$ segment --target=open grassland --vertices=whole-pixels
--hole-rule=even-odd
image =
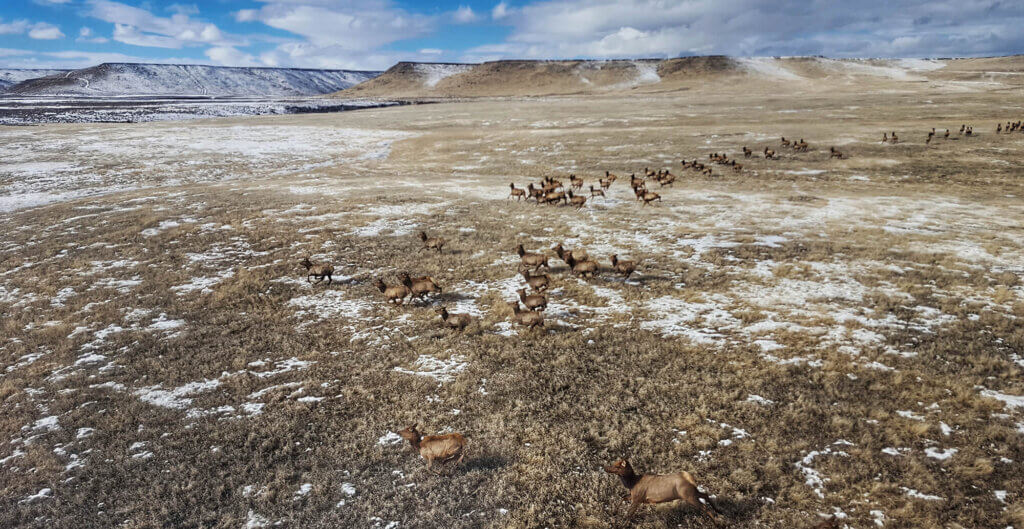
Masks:
[[[646,507],[627,525],[622,485],[600,467],[625,455],[641,472],[691,471],[736,527],[806,527],[835,512],[848,527],[1024,527],[1024,206],[1024,134],[994,135],[995,122],[1024,117],[1018,87],[933,88],[909,82],[899,89],[863,87],[790,93],[739,87],[647,95],[461,102],[333,114],[136,125],[67,125],[0,130],[0,183],[8,192],[0,219],[0,526],[51,527],[624,527],[708,527],[696,510],[676,504]],[[513,329],[507,302],[521,286],[513,246],[545,251],[558,242],[587,249],[606,268],[595,280],[574,279],[556,258],[544,332]],[[593,199],[582,211],[507,201],[508,185],[575,173],[593,184],[607,169],[621,176],[604,199]],[[392,285],[401,271],[434,277],[445,290],[435,302],[477,319],[464,334],[443,330],[430,302],[392,308],[371,284],[379,276]],[[432,475],[395,433],[415,421],[427,432],[461,431],[470,442],[466,464],[451,476]],[[779,149],[780,161],[744,160],[742,174],[716,167],[712,178],[679,169],[679,161],[722,151],[736,156],[742,147]],[[681,178],[650,208],[635,203],[625,175],[645,167],[669,168]],[[334,284],[310,286],[298,262],[305,256],[335,264]],[[637,274],[624,281],[607,270],[609,254],[643,260]],[[441,255],[419,250],[421,228],[450,241]],[[808,154],[780,150],[782,136],[810,142]],[[930,127],[953,129],[951,139],[923,143]],[[882,132],[895,130],[904,142],[879,144]],[[956,134],[961,122],[976,125],[974,138]],[[830,161],[828,147],[839,147],[849,158]]]

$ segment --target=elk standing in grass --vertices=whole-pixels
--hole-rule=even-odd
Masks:
[[[660,202],[662,200],[660,194],[648,191],[643,191],[639,196],[640,200],[642,200],[642,205],[645,206],[656,200]],[[710,173],[710,170],[707,171]]]
[[[526,270],[521,270],[521,274],[528,285],[536,292],[546,291],[550,284],[550,279],[547,274],[532,275]]]
[[[317,278],[316,284],[320,283],[326,278],[329,285],[333,282],[332,277],[334,270],[333,266],[329,264],[319,264],[311,262],[308,256],[299,263],[307,270],[307,281],[311,283],[313,276]]]
[[[411,295],[411,290],[404,285],[388,286],[379,278],[374,281],[375,286],[386,298],[388,303],[395,303],[396,305],[400,305],[404,304],[405,298]]]
[[[530,310],[537,310],[542,311],[546,309],[547,305],[547,299],[545,294],[527,294],[525,289],[518,289],[517,292],[521,301],[526,308]]]
[[[414,425],[398,432],[401,437],[409,442],[413,449],[417,451],[427,462],[427,469],[433,471],[432,466],[435,460],[441,465],[455,460],[453,471],[462,461],[468,444],[464,436],[458,433],[440,435],[424,436],[416,429],[418,425]]]
[[[745,159],[746,158],[750,158],[752,155],[752,150],[748,148],[744,145],[742,149],[743,151]]]
[[[461,331],[465,329],[472,321],[472,315],[459,313],[457,314],[449,313],[445,307],[440,307],[435,310],[440,316],[444,325],[450,328]]]
[[[423,231],[419,231],[419,237],[422,242],[421,250],[428,249],[433,249],[440,253],[441,253],[443,247],[446,243],[445,239],[438,237],[430,237]]]
[[[516,188],[514,183],[510,183],[510,187],[511,191],[508,199],[515,198],[519,201],[526,197],[526,190],[520,188]]]
[[[566,263],[570,266],[571,272],[575,275],[590,279],[599,273],[598,262],[586,260],[578,260],[571,254],[567,253],[565,257]]]
[[[566,264],[570,264],[570,259],[574,259],[576,261],[584,261],[588,260],[588,255],[585,249],[579,248],[572,250],[566,250],[560,242],[551,249],[555,252],[559,259],[563,260]]]
[[[520,256],[522,264],[528,267],[532,267],[535,272],[540,269],[540,267],[550,268],[548,262],[548,256],[543,254],[537,253],[526,252],[523,245],[519,244],[515,248],[516,253]]]
[[[576,190],[580,190],[584,183],[583,179],[577,177],[573,174],[574,175],[570,175],[570,184],[572,188]]]
[[[539,327],[544,328],[543,313],[527,310],[521,310],[518,301],[507,302],[513,312],[513,322],[529,329]]]
[[[676,474],[658,475],[645,474],[639,477],[628,462],[624,460],[620,460],[613,464],[604,467],[606,472],[619,476],[623,484],[629,491],[628,499],[631,503],[627,516],[631,518],[641,504],[653,504],[670,502],[679,499],[697,508],[714,522],[720,513],[711,501],[709,496],[698,490],[696,482],[691,474],[684,471]]]
[[[399,277],[403,285],[410,290],[412,296],[424,301],[427,294],[433,294],[431,293],[442,294],[442,289],[433,278],[426,276],[416,278],[412,278],[407,272],[403,272]]]
[[[774,150],[771,150],[767,147],[765,147],[764,151],[763,151],[765,159],[774,159],[776,158],[776,154]]]
[[[834,147],[830,147],[830,159],[832,158],[836,158],[840,159],[844,158],[844,157],[843,153],[839,151],[833,146]]]
[[[586,196],[575,195],[571,189],[568,193],[568,198],[571,204],[578,210],[582,209],[585,205],[587,198]]]
[[[626,260],[619,260],[616,253],[610,256],[610,260],[613,268],[618,274],[623,275],[625,279],[629,278],[631,274],[635,272],[638,265],[639,265],[640,261]]]
[[[593,198],[599,196],[603,198],[605,197],[605,194],[603,189],[595,189],[593,185],[592,184],[588,187],[590,188],[591,197]]]

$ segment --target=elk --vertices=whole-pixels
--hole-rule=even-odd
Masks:
[[[625,260],[625,261],[618,259],[617,254],[612,254],[610,258],[612,267],[617,273],[622,275],[627,280],[633,272],[634,273],[640,261]]]
[[[582,178],[578,178],[574,175],[570,175],[570,184],[573,189],[579,190],[583,187],[584,182]]]
[[[745,159],[746,158],[750,158],[752,155],[752,150],[748,148],[744,145],[742,149],[743,151]]]
[[[608,171],[606,169],[605,178],[609,183],[609,184],[612,183],[618,178],[617,175],[612,174]]]
[[[526,197],[526,190],[520,188],[516,188],[514,183],[510,183],[511,192],[508,199],[515,198],[519,201]]]
[[[612,182],[611,180],[607,179],[599,179],[599,184],[602,189],[603,190],[607,190],[610,186]]]
[[[533,183],[529,183],[527,187],[528,196],[527,199],[531,198],[536,199],[539,204],[544,194],[543,190],[535,187]]]
[[[433,472],[432,467],[435,460],[440,464],[445,464],[451,461],[455,461],[453,471],[462,462],[468,442],[460,433],[455,433],[440,435],[423,436],[417,429],[418,424],[409,427],[398,432],[401,437],[409,442],[413,449],[417,451],[427,462],[427,469]]]
[[[578,210],[582,209],[585,205],[587,198],[586,196],[576,195],[570,190],[568,193],[568,199],[573,206]]]
[[[527,295],[525,289],[518,289],[517,292],[521,301],[526,308],[530,310],[537,310],[542,311],[546,309],[547,305],[547,299],[545,294],[533,294]]]
[[[642,206],[645,206],[656,200],[660,202],[662,200],[660,194],[648,191],[644,191],[640,197],[642,201]],[[710,170],[707,171],[710,172]]]
[[[733,167],[734,172],[742,172],[743,168],[743,164],[739,164],[734,160],[732,160],[731,163],[732,169]]]
[[[591,278],[598,274],[598,263],[594,261],[584,260],[577,260],[571,253],[567,253],[565,259],[571,270],[574,275],[581,276],[585,278]]]
[[[567,202],[568,200],[565,192],[559,191],[552,191],[545,194],[542,199],[538,200],[539,204],[542,201],[549,204],[556,204],[560,201]]]
[[[528,267],[532,267],[535,272],[541,267],[550,268],[548,262],[548,256],[543,254],[537,253],[526,252],[523,245],[521,243],[515,247],[514,251],[520,256],[522,264]]]
[[[895,144],[899,142],[899,140],[895,131],[893,131],[889,139],[890,143]]]
[[[310,261],[309,257],[307,256],[299,263],[307,270],[307,281],[311,283],[313,276],[317,278],[316,284],[320,283],[326,278],[329,285],[333,282],[332,276],[335,268],[329,264],[316,264]]]
[[[459,313],[457,314],[449,313],[445,307],[440,307],[435,310],[440,316],[444,325],[450,328],[461,331],[465,329],[472,321],[472,315]]]
[[[443,293],[441,288],[432,277],[427,276],[415,278],[411,278],[407,272],[403,272],[399,277],[403,285],[410,290],[412,296],[424,300],[427,294],[435,293],[438,294]]]
[[[539,292],[545,291],[550,284],[550,280],[547,274],[531,275],[527,270],[521,270],[521,274],[526,282],[534,291]]]
[[[521,310],[518,301],[507,302],[513,312],[513,321],[517,324],[531,329],[537,327],[544,328],[543,313],[527,310]]]
[[[595,189],[593,185],[592,184],[588,187],[590,188],[591,198],[593,198],[599,196],[603,198],[605,197],[604,189]]]
[[[997,134],[1002,132],[1002,125],[1001,123],[997,125],[996,134],[997,132]]]
[[[605,466],[604,470],[608,473],[618,475],[622,483],[629,491],[628,500],[631,504],[626,518],[632,518],[641,504],[653,504],[670,502],[679,499],[697,508],[712,520],[716,522],[716,516],[721,514],[712,502],[709,496],[698,489],[695,480],[691,474],[685,471],[674,474],[660,475],[645,474],[638,476],[627,460],[619,460],[611,465]]]
[[[584,261],[588,260],[588,256],[585,250],[578,248],[574,250],[566,250],[560,242],[551,249],[555,252],[559,259],[563,260],[566,264],[571,266],[570,261],[572,258],[576,261]]]
[[[636,187],[644,185],[644,178],[636,177],[635,173],[631,175],[631,182],[630,180],[631,187],[636,188]]]
[[[809,145],[807,142],[806,143],[802,137],[798,142],[793,145],[794,149],[798,151],[805,152],[809,149]]]
[[[886,132],[883,132],[883,137],[881,141],[882,143],[886,143],[889,142],[888,136]]]
[[[375,286],[386,298],[388,303],[395,303],[396,305],[400,305],[404,304],[405,298],[411,295],[411,290],[404,285],[388,286],[379,278],[374,281]]]
[[[948,129],[946,129],[944,135],[944,139],[948,139],[950,135],[950,130]]]
[[[784,138],[786,137],[781,137],[781,146],[785,147],[789,147],[791,145],[791,141],[786,139]]]
[[[833,146],[834,147],[830,147],[830,159],[832,158],[836,158],[840,159],[844,158],[844,157],[843,153],[839,151]]]
[[[776,155],[775,151],[765,147],[764,151],[764,155],[765,159],[775,159]]]
[[[420,231],[418,235],[422,243],[421,251],[425,249],[432,249],[437,250],[438,253],[441,253],[443,247],[446,243],[445,239],[438,237],[428,237],[425,231]]]

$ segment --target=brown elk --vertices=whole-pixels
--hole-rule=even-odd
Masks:
[[[616,254],[612,254],[610,258],[612,268],[626,279],[628,279],[632,273],[634,273],[640,261],[624,260],[619,260]]]
[[[333,282],[332,276],[335,268],[329,264],[318,264],[311,262],[308,256],[299,263],[307,270],[307,281],[311,283],[313,276],[317,278],[316,284],[320,283],[326,278],[329,285]]]
[[[510,188],[511,190],[508,199],[515,198],[519,201],[526,197],[526,190],[520,188],[516,188],[514,183],[510,183]]]
[[[895,144],[899,142],[898,136],[897,135],[895,131],[894,130],[891,134],[889,141],[890,143]]]
[[[468,314],[458,313],[449,313],[445,307],[440,307],[435,310],[440,316],[444,325],[455,330],[464,330],[472,321],[472,316]]]
[[[529,310],[521,310],[518,301],[507,302],[513,312],[513,322],[529,329],[539,327],[544,328],[544,319],[542,313]]]
[[[568,199],[572,205],[578,210],[583,208],[587,200],[587,196],[575,195],[571,189],[568,193]]]
[[[561,243],[557,243],[552,249],[560,259],[569,264],[569,260],[573,259],[577,261],[584,261],[588,260],[588,255],[585,249],[579,248],[572,250],[566,250]]]
[[[395,303],[396,305],[400,305],[404,304],[405,298],[411,295],[411,290],[404,285],[388,286],[379,278],[374,281],[375,287],[383,294],[389,303]]]
[[[419,231],[419,237],[422,242],[421,250],[427,249],[431,249],[435,250],[439,253],[441,253],[443,247],[446,243],[446,239],[439,237],[430,237],[423,231]]]
[[[584,183],[583,179],[579,178],[574,175],[570,175],[570,183],[572,188],[577,190],[581,189]]]
[[[806,143],[802,137],[800,140],[793,145],[794,149],[798,151],[805,152],[809,149],[809,145],[807,142]]]
[[[528,199],[533,198],[540,202],[544,194],[543,190],[535,187],[533,183],[529,183],[527,187]]]
[[[697,508],[714,522],[720,513],[712,502],[709,496],[699,490],[693,476],[685,471],[674,474],[660,475],[645,474],[637,475],[627,460],[620,460],[603,468],[607,472],[619,476],[622,483],[629,491],[628,500],[631,504],[626,518],[631,518],[641,504],[654,504],[670,502],[679,499]]]
[[[526,308],[530,310],[538,310],[542,311],[546,309],[547,305],[547,297],[543,294],[527,294],[525,289],[518,289],[517,292],[521,301]]]
[[[538,253],[526,252],[523,245],[519,243],[514,250],[520,256],[522,264],[528,267],[532,267],[534,271],[539,270],[542,266],[550,269],[548,262],[548,256],[543,254]]]
[[[839,151],[833,146],[831,147],[830,148],[830,158],[836,158],[840,159],[844,158],[844,157],[843,153]]]
[[[774,159],[776,158],[776,154],[774,150],[770,150],[767,146],[764,150],[764,155],[765,159]]]
[[[547,274],[532,275],[526,270],[521,270],[521,274],[526,282],[534,291],[541,292],[546,290],[550,284],[550,279]]]
[[[429,294],[442,294],[442,288],[438,285],[434,279],[428,276],[413,278],[405,271],[399,277],[403,285],[410,290],[412,296],[422,300]]]
[[[750,158],[752,155],[752,150],[748,148],[745,146],[743,146],[742,149],[745,158]]]
[[[781,137],[781,146],[785,147],[789,147],[791,145],[791,141],[786,139],[785,137]]]
[[[427,462],[427,469],[433,472],[432,467],[434,460],[443,465],[454,460],[453,471],[462,461],[466,451],[467,441],[460,433],[454,433],[439,435],[423,436],[417,429],[418,425],[414,425],[398,432],[401,437],[409,442],[413,449],[417,451]]]
[[[944,135],[944,139],[948,139],[950,135],[950,130],[948,129],[946,129]]]
[[[542,199],[538,200],[539,204],[541,202],[551,204],[556,204],[561,201],[568,204],[568,198],[565,192],[561,191],[552,191],[545,194]]]
[[[617,175],[613,174],[606,170],[605,177],[606,180],[610,183],[612,183],[618,178]]]
[[[596,261],[584,260],[578,260],[571,254],[566,254],[565,259],[571,270],[574,275],[590,278],[594,277],[599,271],[598,264]]]
[[[599,196],[603,198],[605,197],[605,193],[603,189],[595,189],[593,185],[592,184],[588,187],[590,188],[591,197],[593,198]]]

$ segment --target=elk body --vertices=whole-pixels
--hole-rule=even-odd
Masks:
[[[606,472],[619,476],[623,484],[629,491],[628,498],[631,504],[627,517],[632,517],[641,504],[653,504],[670,502],[679,499],[697,508],[710,519],[715,520],[720,513],[707,495],[699,491],[692,475],[684,471],[676,474],[658,475],[645,474],[641,476],[636,474],[628,461],[620,460],[615,463],[604,468]]]
[[[638,196],[642,201],[642,205],[646,206],[647,205],[656,200],[660,202],[662,197],[657,193],[652,192],[648,191],[644,191]],[[710,169],[708,169],[706,173],[710,174]]]
[[[539,292],[547,290],[547,289],[550,284],[550,280],[547,274],[531,275],[528,271],[524,270],[521,273],[528,285],[535,291]]]
[[[580,261],[584,261],[588,260],[588,254],[584,249],[578,248],[574,250],[568,250],[564,249],[562,244],[559,243],[551,249],[556,253],[556,255],[567,264],[571,266],[570,260]]]
[[[526,197],[526,190],[520,188],[516,188],[514,183],[510,183],[510,188],[511,190],[508,199],[515,198],[519,201]]]
[[[588,260],[578,260],[571,254],[567,254],[565,259],[571,270],[574,275],[581,276],[587,278],[591,278],[598,274],[598,266],[597,262]]]
[[[395,303],[396,305],[400,305],[404,304],[405,298],[411,296],[411,290],[404,285],[388,286],[379,278],[374,281],[375,287],[383,294],[389,303]]]
[[[544,325],[542,313],[528,310],[521,310],[518,301],[507,302],[513,312],[513,322],[529,329],[539,327],[543,328]]]
[[[595,189],[593,185],[592,184],[588,187],[590,188],[590,193],[592,198],[599,196],[603,198],[605,197],[605,194],[603,189]]]
[[[400,280],[405,287],[408,288],[412,296],[421,300],[425,299],[426,295],[434,293],[438,294],[442,293],[442,289],[432,278],[428,276],[413,278],[407,273],[403,272],[400,276]]]
[[[329,284],[333,283],[332,277],[334,270],[333,266],[329,264],[317,264],[310,261],[309,257],[305,257],[299,264],[307,270],[307,281],[311,283],[313,276],[317,278],[316,284],[318,284],[326,278]]]
[[[457,314],[449,313],[445,307],[440,307],[435,310],[440,316],[444,325],[455,330],[463,330],[472,323],[472,315],[459,313]]]
[[[546,309],[547,305],[547,299],[545,294],[527,294],[525,289],[518,289],[517,292],[521,301],[526,308],[530,310],[537,310],[542,311]]]
[[[584,207],[587,200],[587,196],[575,195],[571,189],[568,193],[568,198],[571,204],[578,210]]]
[[[763,151],[765,159],[775,159],[776,155],[775,151],[765,147],[764,151]]]
[[[523,245],[518,244],[515,249],[516,253],[520,256],[522,264],[527,267],[532,267],[535,272],[541,267],[551,268],[548,264],[548,256],[538,253],[526,252]]]
[[[454,469],[462,462],[468,444],[464,436],[458,433],[439,435],[423,436],[417,429],[417,424],[398,432],[401,437],[409,442],[413,449],[417,451],[421,457],[426,460],[428,470],[432,470],[432,466],[435,460],[441,465],[455,460]]]
[[[632,273],[634,273],[638,265],[639,261],[625,260],[619,260],[616,254],[612,254],[610,258],[612,266],[615,271],[626,279],[628,279]]]
[[[834,147],[830,147],[830,158],[836,158],[840,159],[844,158],[844,157],[843,153],[839,151],[833,146]],[[930,142],[930,138],[929,136],[929,140]]]
[[[425,231],[419,231],[419,237],[423,244],[420,250],[427,249],[433,249],[440,253],[441,253],[443,247],[446,243],[445,239],[438,237],[428,237]]]

